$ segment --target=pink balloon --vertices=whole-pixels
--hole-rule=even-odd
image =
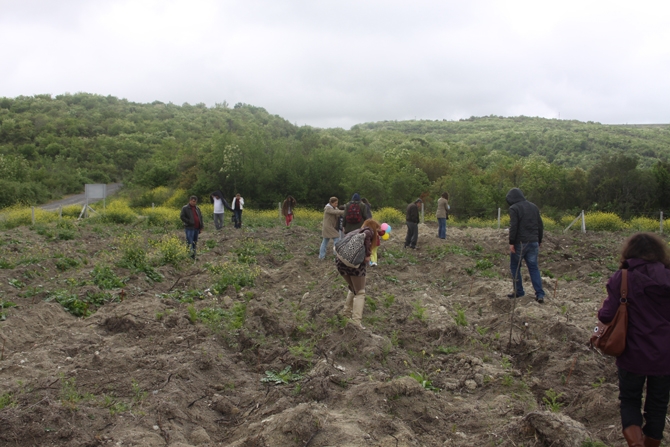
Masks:
[[[387,227],[388,229],[388,224],[386,223],[382,223],[380,227],[382,229],[380,230],[386,231]]]

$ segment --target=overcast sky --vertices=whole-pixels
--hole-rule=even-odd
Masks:
[[[297,0],[0,0],[0,96],[88,92],[141,102],[204,103],[209,106],[227,101],[231,106],[239,102],[256,105],[299,125],[348,128],[357,123],[385,120],[427,119],[455,119],[486,115],[535,116],[607,123],[670,123],[670,1],[510,0],[506,1],[424,0],[403,1]]]

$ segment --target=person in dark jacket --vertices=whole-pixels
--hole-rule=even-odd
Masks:
[[[187,243],[191,251],[191,257],[195,260],[196,252],[196,247],[199,234],[204,227],[201,211],[197,205],[197,196],[191,196],[188,204],[183,207],[181,211],[180,218],[184,225]]]
[[[412,249],[416,249],[418,238],[418,225],[420,221],[420,216],[418,206],[422,201],[420,198],[408,205],[406,212],[406,220],[407,232],[405,241],[404,248],[408,247]]]
[[[542,281],[538,264],[538,256],[543,237],[543,224],[539,210],[536,205],[526,200],[521,190],[513,187],[507,194],[506,199],[509,205],[510,225],[509,231],[510,263],[514,289],[508,296],[510,299],[525,296],[520,269],[521,259],[525,260],[536,296],[536,301],[540,304],[544,302],[545,293],[542,287]]]
[[[620,268],[627,269],[628,306],[628,324],[625,349],[615,362],[618,367],[620,411],[624,437],[630,446],[658,447],[662,439],[670,393],[670,358],[668,354],[670,345],[670,256],[665,242],[657,235],[650,233],[636,233],[624,243],[620,260]],[[604,323],[612,322],[620,303],[622,274],[619,270],[612,275],[607,284],[608,295],[598,313],[599,320]],[[645,424],[642,428],[643,417],[641,413],[642,395],[645,381],[647,386],[644,408]]]
[[[351,201],[346,204],[344,216],[344,235],[354,230],[361,228],[363,224],[366,220],[372,218],[368,214],[366,205],[361,201],[359,193],[354,193],[352,196]]]

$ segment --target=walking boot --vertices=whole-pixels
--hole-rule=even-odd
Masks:
[[[362,329],[366,329],[362,324],[362,316],[365,303],[365,290],[363,289],[356,294],[353,299],[353,313],[351,321],[354,325]]]
[[[636,425],[632,425],[625,428],[622,433],[627,442],[629,447],[645,447],[644,436],[641,427]]]
[[[656,439],[648,437],[644,434],[644,447],[658,447],[660,446],[661,440]]]
[[[345,318],[352,318],[353,304],[355,294],[351,291],[348,291],[348,295],[347,295],[344,307],[342,314]]]

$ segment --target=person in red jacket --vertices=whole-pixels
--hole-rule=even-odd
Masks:
[[[181,211],[180,218],[184,225],[187,242],[191,252],[191,256],[195,261],[196,253],[196,247],[199,234],[204,227],[201,211],[197,205],[197,196],[191,196],[188,204],[183,207]]]

